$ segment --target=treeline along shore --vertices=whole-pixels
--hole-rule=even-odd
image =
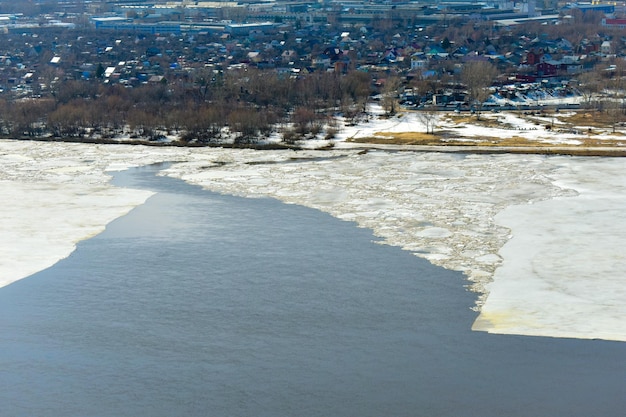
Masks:
[[[330,140],[338,130],[334,116],[339,113],[351,120],[363,114],[367,100],[371,93],[371,76],[358,70],[342,76],[332,73],[314,73],[301,77],[292,77],[248,68],[224,73],[207,72],[169,82],[165,80],[131,89],[118,84],[109,85],[81,80],[69,80],[59,84],[51,96],[13,100],[7,99],[0,100],[0,136],[14,138],[98,141],[105,142],[122,138],[156,142],[168,136],[175,136],[179,145],[206,145],[227,143],[238,145],[253,145],[273,134],[278,134],[285,143],[322,135]]]

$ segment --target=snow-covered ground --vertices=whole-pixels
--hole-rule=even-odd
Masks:
[[[626,136],[622,133],[612,131],[612,127],[607,125],[604,129],[593,126],[593,136],[588,135],[590,126],[580,125],[569,126],[564,122],[571,113],[564,111],[559,113],[549,112],[534,115],[517,112],[496,112],[484,111],[481,115],[481,119],[490,123],[466,123],[469,113],[438,112],[434,126],[435,132],[445,131],[453,134],[455,138],[464,138],[470,141],[476,141],[487,138],[522,138],[531,143],[556,146],[563,145],[577,146],[582,144],[585,139],[593,138],[598,141],[605,140],[621,141],[626,148]],[[338,134],[338,140],[344,140],[374,137],[385,138],[377,133],[384,132],[398,133],[403,132],[426,132],[426,128],[420,120],[418,112],[412,111],[400,112],[397,116],[389,118],[380,117],[383,113],[380,107],[370,107],[371,113],[378,116],[373,122],[363,123],[357,126],[346,129]],[[549,125],[552,129],[545,129]]]
[[[163,173],[215,191],[252,197],[268,196],[290,203],[313,207],[372,230],[388,244],[399,246],[443,267],[464,272],[477,292],[477,306],[482,311],[473,329],[498,333],[626,340],[626,293],[623,289],[626,280],[623,248],[626,242],[626,160],[618,158],[585,158],[530,155],[482,155],[372,150],[364,153],[341,140],[348,137],[369,136],[381,131],[424,131],[415,117],[409,114],[398,118],[373,121],[341,131],[338,145],[332,151],[257,151],[241,149],[156,147],[0,141],[0,194],[5,202],[0,209],[0,247],[4,253],[0,265],[0,287],[51,265],[71,253],[76,243],[103,230],[107,223],[145,201],[151,195],[147,191],[120,189],[109,185],[107,171],[164,161],[177,162]],[[492,133],[506,135],[509,128],[493,129]],[[463,127],[469,135],[481,128]]]
[[[580,92],[570,89],[565,89],[561,87],[554,87],[540,86],[537,84],[527,84],[520,89],[514,86],[508,86],[512,90],[508,91],[515,94],[505,94],[511,98],[506,98],[499,92],[494,92],[486,102],[491,103],[501,106],[527,106],[548,105],[565,106],[571,104],[579,104],[582,98]]]

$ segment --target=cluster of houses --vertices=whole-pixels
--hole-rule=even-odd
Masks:
[[[355,24],[318,22],[307,13],[308,8],[298,11],[294,2],[291,8],[284,8],[284,16],[301,16],[296,20],[239,22],[206,15],[189,19],[176,8],[165,14],[159,9],[119,7],[126,15],[96,16],[78,21],[78,14],[63,12],[39,17],[4,16],[4,33],[0,33],[0,91],[18,96],[43,95],[53,92],[55,83],[69,79],[90,79],[109,84],[118,83],[130,87],[141,84],[158,83],[188,77],[195,71],[220,71],[247,66],[297,76],[316,71],[334,71],[343,73],[353,70],[362,70],[382,75],[372,77],[377,84],[390,75],[425,78],[459,74],[466,62],[474,60],[490,61],[500,69],[500,73],[523,83],[558,77],[566,78],[594,68],[606,59],[621,55],[624,40],[608,30],[606,25],[618,25],[618,19],[604,19],[597,29],[609,35],[575,41],[539,33],[531,36],[508,26],[490,25],[491,31],[486,39],[449,40],[445,35],[447,26],[438,20],[430,25],[413,24],[402,26],[385,24],[379,20]],[[454,22],[459,25],[485,25],[467,16]]]

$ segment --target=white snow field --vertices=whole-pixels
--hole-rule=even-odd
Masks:
[[[162,173],[215,191],[250,197],[271,197],[289,203],[315,208],[372,230],[386,244],[398,246],[443,267],[465,273],[481,312],[473,329],[497,333],[626,341],[626,258],[626,159],[528,155],[484,155],[351,149],[347,144],[330,151],[262,151],[214,148],[192,148],[78,144],[20,141],[0,141],[0,193],[3,203],[0,207],[0,287],[50,266],[71,253],[76,243],[102,231],[107,223],[146,201],[151,192],[116,188],[109,184],[109,171],[164,161],[177,162]]]

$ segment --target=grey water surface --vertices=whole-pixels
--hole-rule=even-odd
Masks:
[[[48,269],[0,290],[0,417],[46,417],[323,416],[327,417],[406,416],[502,416],[624,416],[626,411],[626,343],[492,335],[469,331],[476,314],[470,310],[476,296],[466,291],[463,275],[433,266],[405,251],[377,243],[371,232],[314,210],[266,199],[247,199],[215,194],[173,179],[155,176],[158,166],[133,169],[116,175],[116,185],[153,190],[158,193],[126,216],[109,224],[105,232],[80,244],[74,254]]]

